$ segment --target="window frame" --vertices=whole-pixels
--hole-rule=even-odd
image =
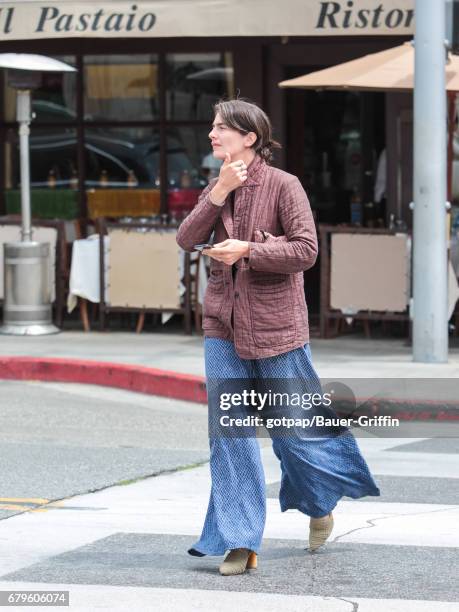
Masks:
[[[168,187],[167,142],[169,129],[178,127],[207,128],[211,131],[210,121],[193,119],[183,120],[167,119],[166,89],[167,77],[167,55],[182,54],[218,54],[223,57],[226,53],[230,55],[233,68],[235,64],[235,48],[230,43],[219,49],[215,45],[208,48],[192,49],[188,48],[184,49],[168,48],[147,51],[143,48],[132,48],[126,56],[147,53],[158,57],[158,97],[159,119],[144,121],[92,121],[84,118],[84,57],[98,55],[120,55],[115,49],[94,50],[88,48],[87,52],[60,49],[47,52],[51,56],[66,55],[75,57],[76,75],[76,121],[57,121],[49,122],[32,121],[31,130],[35,126],[45,129],[55,129],[61,127],[76,130],[77,142],[77,154],[76,158],[78,177],[78,203],[80,216],[84,221],[88,219],[85,170],[86,166],[85,137],[85,130],[89,127],[93,128],[102,127],[110,128],[131,127],[141,127],[158,130],[160,146],[160,163],[159,167],[160,185],[160,214],[168,213]],[[9,129],[17,129],[17,122],[4,120],[4,78],[4,73],[1,81],[0,110],[0,136],[5,143],[5,137]],[[5,214],[5,150],[3,146],[0,153],[0,211]]]

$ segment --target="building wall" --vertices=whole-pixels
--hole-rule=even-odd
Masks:
[[[165,106],[165,60],[172,54],[190,54],[231,53],[234,70],[233,94],[248,97],[263,107],[270,115],[274,128],[274,137],[284,145],[275,158],[276,165],[298,175],[306,187],[300,164],[294,164],[289,149],[292,145],[288,130],[288,121],[295,123],[295,113],[288,93],[277,85],[293,72],[298,75],[355,58],[399,44],[407,37],[373,36],[348,36],[306,37],[250,37],[130,39],[88,39],[82,38],[50,40],[20,41],[20,51],[55,56],[75,56],[78,70],[76,120],[72,123],[78,142],[76,157],[79,177],[78,206],[80,216],[85,217],[88,213],[88,200],[85,185],[85,157],[87,153],[82,142],[89,123],[83,118],[84,58],[90,55],[108,56],[113,55],[137,56],[145,54],[157,54],[159,58],[158,67],[159,105]],[[163,115],[150,122],[139,122],[137,116],[123,116],[104,124],[115,129],[117,124],[133,128],[155,129],[159,135],[161,151],[159,158],[159,195],[161,212],[168,210],[168,195],[164,187],[168,178],[168,170],[164,155],[168,127],[200,130],[199,141],[204,142],[211,119],[195,121],[170,121]],[[362,167],[361,188],[369,194],[372,186],[365,186],[365,175],[374,171],[374,161],[371,157],[374,125],[379,119],[372,114],[372,105],[362,102],[362,151],[364,158]],[[0,179],[0,212],[6,212],[5,192],[7,163],[4,146],[1,150]],[[7,133],[15,130],[15,124],[5,122],[5,95],[0,97],[0,127],[3,142],[8,140]],[[18,51],[18,42],[0,42],[0,52]],[[387,135],[391,135],[396,116],[392,105],[388,114]],[[387,144],[390,149],[389,156],[393,160],[394,139],[389,138]],[[302,158],[301,142],[297,138],[298,158]],[[298,92],[297,104],[301,104],[302,93]],[[390,199],[394,195],[391,188]]]

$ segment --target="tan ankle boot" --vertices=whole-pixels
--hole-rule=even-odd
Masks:
[[[334,525],[334,521],[332,513],[330,513],[323,517],[310,519],[309,542],[309,550],[312,552],[324,544],[331,533]]]
[[[237,548],[239,549],[234,549],[229,552],[224,561],[219,568],[220,574],[225,575],[235,575],[244,573],[246,569],[256,569],[257,565],[257,555],[256,553],[245,548]]]

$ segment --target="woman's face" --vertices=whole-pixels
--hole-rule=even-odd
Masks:
[[[224,160],[227,152],[231,154],[232,159],[245,152],[256,142],[256,136],[254,132],[250,132],[246,135],[243,135],[226,125],[218,112],[214,120],[209,136],[213,150],[214,157],[218,159]]]

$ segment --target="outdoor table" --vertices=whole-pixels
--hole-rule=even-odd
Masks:
[[[100,271],[99,234],[94,234],[87,238],[74,241],[72,252],[67,309],[69,313],[73,311],[77,304],[77,297],[96,303],[100,303]],[[207,272],[203,256],[199,260],[199,273],[198,302],[202,304],[207,285]],[[110,300],[108,284],[109,254],[110,236],[106,235],[104,239],[104,254],[105,286],[104,299],[108,304]],[[183,278],[184,274],[185,251],[181,248],[180,265],[180,277]],[[86,311],[86,305],[84,302],[82,317],[85,330],[88,331],[89,327]],[[161,323],[165,324],[174,313],[161,313]],[[198,252],[191,252],[190,256],[191,262],[198,257]],[[181,297],[185,291],[184,285],[181,281],[179,291]]]

